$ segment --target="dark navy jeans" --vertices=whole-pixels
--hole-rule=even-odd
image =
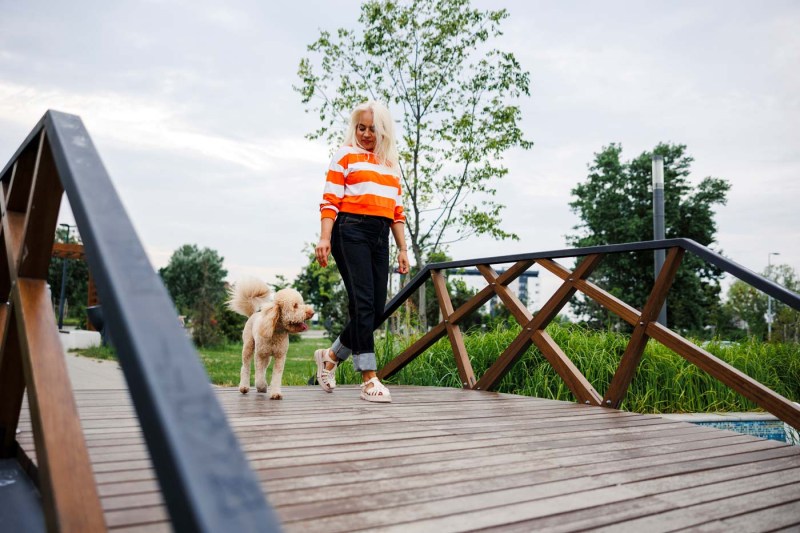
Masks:
[[[333,345],[337,358],[345,359],[352,354],[354,367],[358,371],[377,370],[373,334],[383,313],[386,301],[389,264],[389,237],[391,221],[385,217],[339,213],[332,230],[331,251],[343,280],[348,296],[349,321]]]

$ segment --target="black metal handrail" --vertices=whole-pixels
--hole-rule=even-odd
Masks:
[[[160,278],[154,271],[80,117],[50,110],[44,115],[0,175],[6,183],[11,179],[14,163],[28,146],[45,135],[48,139],[59,178],[70,204],[85,247],[86,257],[104,308],[105,321],[112,337],[175,530],[180,531],[280,531],[278,519],[264,497],[259,481],[252,470],[212,390],[197,353],[180,326],[173,304]]]
[[[408,299],[431,275],[432,271],[476,266],[488,264],[495,265],[528,260],[582,257],[594,254],[603,254],[658,250],[678,247],[693,253],[698,257],[795,309],[800,311],[800,294],[793,292],[770,280],[742,266],[693,240],[684,238],[626,243],[538,252],[451,261],[428,264],[411,279],[386,305],[381,323],[390,317],[404,301]]]
[[[490,390],[497,386],[531,344],[535,345],[553,367],[576,398],[581,403],[617,408],[621,405],[649,339],[655,340],[753,402],[794,427],[800,429],[800,406],[772,390],[658,322],[658,314],[666,299],[686,250],[796,310],[800,310],[800,296],[689,239],[662,240],[500,256],[428,264],[385,306],[383,322],[430,277],[436,291],[442,320],[384,365],[377,373],[382,380],[393,376],[445,335],[449,338],[461,383],[467,389]],[[601,396],[565,353],[546,332],[546,328],[577,290],[621,318],[632,327],[631,336],[606,392]],[[607,254],[648,251],[668,249],[664,266],[654,281],[649,297],[640,311],[589,281],[592,272]],[[459,325],[467,316],[496,294],[522,328],[518,334],[481,376],[475,376]],[[510,293],[506,285],[521,275],[534,264],[538,264],[562,279],[562,283],[537,314],[533,315],[516,296]],[[444,278],[444,270],[476,265],[487,280],[488,285],[456,309],[452,306]],[[560,258],[583,258],[572,271],[553,260]],[[492,265],[514,263],[503,275],[498,275]]]

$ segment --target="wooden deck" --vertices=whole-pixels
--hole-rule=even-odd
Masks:
[[[434,531],[438,533],[484,529],[502,531],[576,531],[586,529],[624,531],[668,531],[692,527],[705,531],[800,530],[800,448],[692,424],[584,405],[493,393],[429,387],[392,387],[394,404],[376,405],[359,400],[357,387],[343,386],[331,395],[311,387],[287,387],[282,401],[271,401],[263,394],[241,395],[235,388],[215,390],[286,531]],[[107,523],[113,531],[170,531],[170,525],[143,439],[126,390],[92,390],[75,392]],[[28,411],[24,409],[19,442],[35,462]]]

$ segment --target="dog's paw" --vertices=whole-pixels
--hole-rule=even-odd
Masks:
[[[282,396],[281,392],[274,392],[270,395],[270,399],[273,400],[282,400]]]
[[[249,391],[249,386],[241,385],[240,384],[239,389],[240,393],[245,394],[247,394]]]
[[[267,391],[267,387],[265,384],[263,387],[257,385],[256,387],[258,392],[261,393],[266,393]]]

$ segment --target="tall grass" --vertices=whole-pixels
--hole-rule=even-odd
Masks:
[[[644,413],[739,411],[758,410],[757,406],[657,342],[650,340],[623,404],[622,409]],[[729,346],[711,342],[705,349],[778,393],[794,401],[800,401],[800,346],[788,344],[768,344],[753,341]],[[630,337],[620,334],[588,330],[572,325],[552,324],[547,331],[589,381],[601,394],[607,389]],[[560,400],[575,401],[574,396],[551,366],[535,347],[530,347],[500,383],[497,391]],[[388,381],[400,384],[457,387],[461,386],[449,341],[444,337]],[[476,376],[480,377],[519,333],[518,326],[489,332],[472,331],[465,333],[464,340]],[[380,367],[410,344],[413,339],[404,342],[388,334],[376,342]],[[360,379],[349,364],[339,366],[339,382],[357,383]]]

